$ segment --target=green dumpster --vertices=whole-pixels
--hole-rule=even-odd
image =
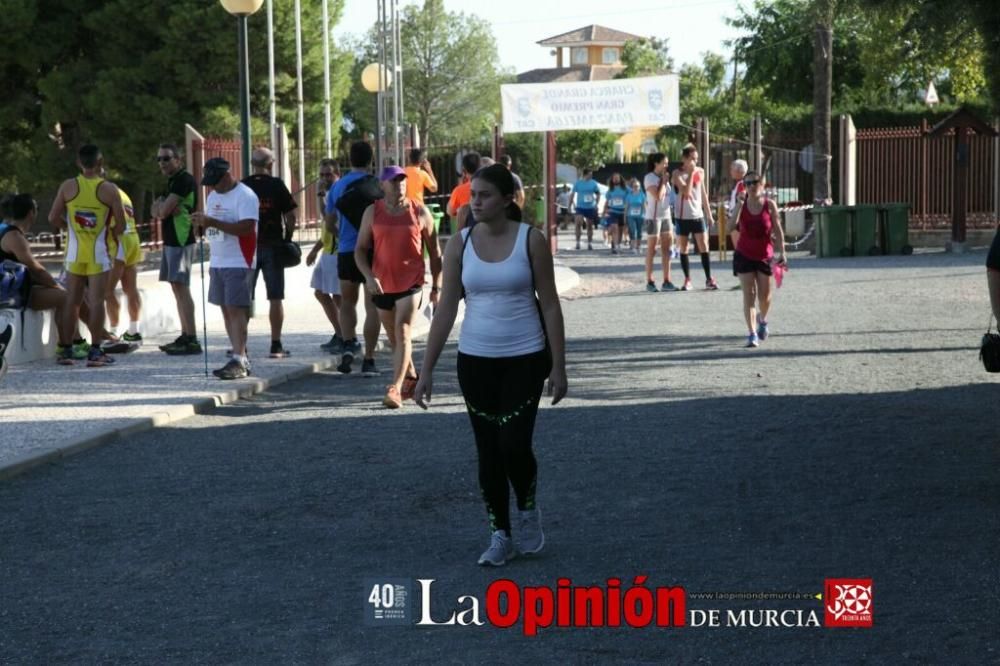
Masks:
[[[886,254],[902,254],[907,255],[912,254],[913,248],[908,241],[908,226],[910,203],[889,203],[881,206],[882,218],[882,246]]]
[[[545,220],[545,200],[541,197],[537,197],[534,203],[534,224],[536,228],[543,228]]]
[[[817,224],[817,257],[827,257],[850,256],[852,251],[850,240],[853,212],[852,207],[844,206],[828,206],[812,208],[812,214]]]
[[[425,205],[431,215],[434,221],[435,232],[440,233],[440,227],[444,214],[441,210],[439,205],[435,203]],[[424,257],[425,259],[429,258],[429,254],[426,248],[424,250]]]
[[[881,253],[879,240],[880,228],[880,207],[875,205],[857,205],[853,207],[852,236],[852,248],[855,256],[876,255]]]

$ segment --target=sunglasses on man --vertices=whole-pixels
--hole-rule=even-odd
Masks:
[[[159,155],[155,158],[157,162],[168,162],[176,158],[172,156],[167,156]]]

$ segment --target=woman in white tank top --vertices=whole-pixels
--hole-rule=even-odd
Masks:
[[[453,326],[460,300],[465,296],[466,308],[459,341],[458,377],[477,445],[480,488],[485,499],[491,534],[491,544],[478,560],[481,565],[503,566],[518,551],[523,554],[538,553],[545,542],[535,501],[537,467],[532,448],[534,423],[546,376],[554,405],[564,397],[567,389],[563,319],[554,280],[552,259],[543,236],[520,222],[520,210],[513,202],[514,180],[502,164],[482,168],[473,177],[471,187],[471,212],[477,223],[452,237],[445,250],[441,299],[430,330],[424,362],[415,391],[415,401],[425,410],[432,397],[433,370]],[[517,550],[512,537],[509,490],[513,487],[517,505]]]

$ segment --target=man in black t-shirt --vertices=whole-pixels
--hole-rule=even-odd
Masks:
[[[284,314],[283,308],[284,290],[284,268],[279,264],[276,256],[285,241],[290,241],[296,227],[295,212],[297,205],[288,189],[280,178],[270,175],[273,162],[273,154],[268,148],[257,148],[252,152],[251,161],[253,174],[243,179],[243,183],[257,194],[259,201],[259,218],[257,236],[257,267],[254,272],[253,287],[255,291],[259,275],[263,271],[267,297],[270,304],[271,347],[270,358],[282,358],[290,354],[282,347],[281,336]]]
[[[197,185],[193,176],[182,167],[177,145],[164,143],[159,146],[156,157],[161,173],[168,178],[166,191],[153,202],[151,214],[161,221],[163,244],[159,280],[170,283],[177,304],[178,314],[181,324],[181,335],[172,343],[161,345],[160,349],[170,355],[202,354],[202,349],[197,337],[194,302],[190,290],[190,275],[194,257],[195,236],[190,216],[197,206]]]

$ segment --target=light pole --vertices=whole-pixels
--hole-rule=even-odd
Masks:
[[[376,106],[375,119],[375,136],[376,172],[382,168],[381,115],[382,110],[381,95],[391,84],[387,69],[380,63],[371,63],[364,68],[361,73],[361,83],[365,90],[371,93],[375,93]]]
[[[251,132],[250,127],[250,108],[247,17],[262,8],[263,0],[219,0],[227,12],[237,17],[238,21],[238,46],[239,56],[241,136],[242,153],[241,157],[242,177],[250,175]]]

